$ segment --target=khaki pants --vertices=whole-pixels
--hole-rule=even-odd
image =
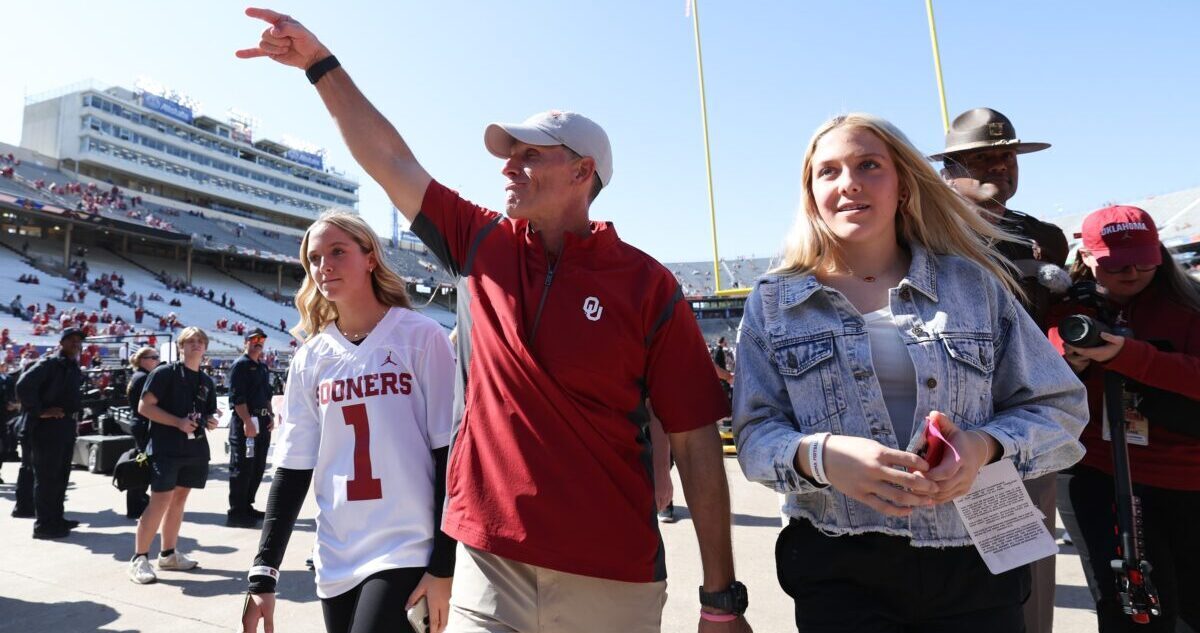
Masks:
[[[601,579],[566,573],[504,559],[460,544],[458,550],[447,633],[659,633],[662,613],[666,600],[666,582],[632,583]]]
[[[1030,564],[1031,578],[1031,593],[1024,606],[1023,613],[1027,633],[1051,633],[1053,626],[1053,617],[1056,583],[1056,556],[1051,556]],[[1033,503],[1046,517],[1045,523],[1051,534],[1055,535],[1056,489],[1056,472],[1024,482]]]

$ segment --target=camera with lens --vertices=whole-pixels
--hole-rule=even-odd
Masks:
[[[1058,324],[1059,334],[1065,343],[1078,348],[1090,348],[1102,346],[1107,342],[1099,335],[1103,333],[1115,334],[1126,336],[1130,334],[1129,329],[1115,326],[1118,316],[1099,292],[1095,283],[1091,281],[1083,281],[1072,285],[1067,292],[1067,298],[1079,304],[1094,309],[1095,316],[1075,314],[1064,317]]]
[[[1082,281],[1071,286],[1067,292],[1068,299],[1093,310],[1096,316],[1080,314],[1069,315],[1059,321],[1059,334],[1065,343],[1078,348],[1098,347],[1107,343],[1099,335],[1104,332],[1130,338],[1134,335],[1130,328],[1117,325],[1119,314],[1098,291],[1094,282]],[[1194,400],[1175,392],[1150,386],[1125,376],[1124,381],[1124,391],[1135,396],[1132,401],[1136,403],[1135,409],[1157,426],[1189,437],[1200,438],[1200,424],[1195,424],[1200,418],[1200,400]],[[1146,340],[1160,352],[1177,352],[1168,340]]]
[[[1112,333],[1112,329],[1102,322],[1086,315],[1077,314],[1064,317],[1059,324],[1059,334],[1065,342],[1075,347],[1082,348],[1098,347],[1106,343],[1099,334],[1104,333]]]

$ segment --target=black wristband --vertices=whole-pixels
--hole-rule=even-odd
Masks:
[[[307,493],[313,474],[313,470],[299,470],[277,467],[274,476],[268,498],[259,547],[249,577],[249,593],[273,593],[277,584],[277,575],[298,515]]]
[[[340,63],[334,55],[330,55],[310,66],[305,72],[307,77],[311,84],[316,84],[325,74],[334,69],[339,67]]]
[[[250,580],[248,588],[248,592],[252,594],[275,593],[277,582],[275,579],[268,578],[256,577],[255,580]]]

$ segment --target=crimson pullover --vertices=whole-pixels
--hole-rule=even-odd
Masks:
[[[1109,474],[1113,473],[1111,443],[1102,437],[1104,371],[1111,370],[1145,385],[1180,394],[1200,401],[1200,314],[1172,301],[1154,288],[1147,288],[1125,307],[1124,315],[1136,338],[1127,338],[1120,352],[1107,363],[1091,363],[1080,376],[1088,391],[1090,419],[1080,439],[1087,451],[1081,463]],[[1150,419],[1149,446],[1129,445],[1130,471],[1134,482],[1156,487],[1183,490],[1200,490],[1200,440],[1165,429]],[[1091,310],[1068,301],[1056,307],[1051,316],[1050,340],[1061,352],[1064,346],[1057,327],[1058,320],[1069,314],[1092,314]],[[1200,419],[1189,421],[1200,426]]]
[[[667,432],[684,432],[712,424],[729,413],[729,403],[720,386],[694,316],[672,274],[652,258],[620,240],[611,223],[593,222],[588,236],[568,234],[556,262],[549,261],[541,236],[524,220],[514,220],[472,204],[435,181],[430,183],[412,229],[459,280],[459,388],[465,387],[465,407],[451,450],[443,531],[464,544],[512,560],[569,573],[629,582],[653,582],[666,578],[664,551],[655,514],[647,396]]]

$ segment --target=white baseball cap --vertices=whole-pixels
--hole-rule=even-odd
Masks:
[[[602,186],[607,186],[611,180],[613,169],[611,147],[607,135],[601,127],[590,119],[580,114],[568,111],[550,110],[532,116],[519,124],[491,123],[485,130],[485,145],[490,153],[500,158],[508,159],[513,142],[518,141],[532,145],[550,146],[563,145],[583,157],[592,157],[596,164],[596,173],[600,178]]]

